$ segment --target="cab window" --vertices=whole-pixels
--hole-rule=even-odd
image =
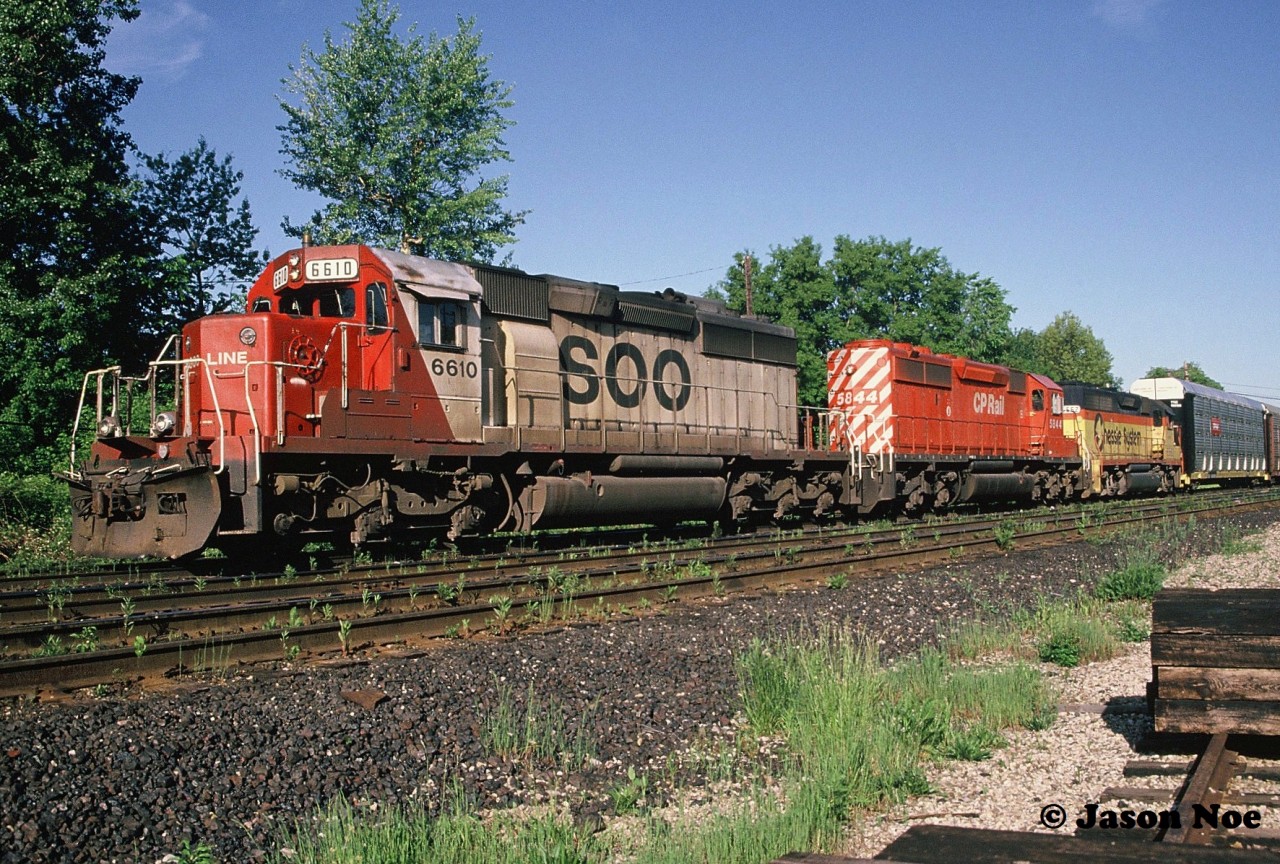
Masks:
[[[386,286],[381,283],[373,283],[366,287],[366,320],[369,328],[384,329],[388,327],[388,312]]]
[[[464,339],[466,320],[466,307],[460,303],[449,301],[427,301],[423,300],[418,303],[419,345],[460,349],[465,348]]]
[[[307,289],[290,293],[280,299],[280,312],[296,316],[335,318],[351,318],[355,313],[355,291],[349,287],[333,287],[317,289]]]
[[[1037,389],[1032,391],[1032,409],[1035,411],[1040,411],[1044,409],[1044,391]]]

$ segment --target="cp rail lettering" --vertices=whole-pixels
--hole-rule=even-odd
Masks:
[[[604,359],[604,383],[610,397],[620,408],[635,408],[641,403],[650,382],[653,386],[654,396],[661,407],[668,410],[679,411],[687,405],[692,393],[690,368],[687,361],[677,350],[669,348],[659,352],[653,362],[651,379],[646,360],[639,348],[628,342],[620,341],[613,344]],[[563,386],[564,399],[575,404],[591,404],[600,398],[600,375],[592,361],[600,359],[595,345],[585,337],[570,335],[563,339],[560,346],[561,368],[567,374]],[[670,384],[663,380],[669,367],[674,367],[678,383]],[[575,387],[575,381],[581,381],[581,387]],[[574,355],[579,351],[582,361]]]

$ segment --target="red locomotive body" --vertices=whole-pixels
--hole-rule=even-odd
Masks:
[[[828,390],[833,447],[851,452],[863,512],[879,503],[901,499],[909,510],[987,499],[1059,500],[1070,496],[1077,480],[1079,455],[1075,442],[1064,436],[1062,389],[1048,378],[882,339],[851,342],[828,357]]]

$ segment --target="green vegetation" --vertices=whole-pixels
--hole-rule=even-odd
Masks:
[[[1102,340],[1072,312],[1068,311],[1055,316],[1054,321],[1037,334],[1021,330],[1018,335],[1019,346],[1013,353],[1019,362],[1013,362],[1014,366],[1047,375],[1057,381],[1074,381],[1119,388],[1123,383],[1112,371],[1113,357]]]
[[[1224,555],[1232,555],[1245,554],[1260,551],[1261,544],[1253,540],[1246,540],[1240,529],[1236,525],[1226,524],[1222,529],[1220,535],[1220,552]]]
[[[286,844],[295,854],[279,861],[320,864],[363,862],[370,864],[415,864],[428,861],[437,864],[527,864],[533,862],[560,864],[606,860],[607,847],[588,827],[575,827],[570,819],[553,812],[527,817],[501,812],[485,820],[474,814],[462,794],[456,792],[440,817],[432,819],[407,809],[393,809],[372,820],[341,799],[328,807],[318,820],[323,830],[301,829]]]
[[[312,864],[358,860],[377,864],[428,860],[433,862],[496,861],[602,862],[623,857],[641,864],[693,861],[756,864],[795,849],[833,845],[853,811],[927,791],[924,766],[930,759],[985,759],[1004,743],[1003,730],[1013,727],[1042,728],[1054,717],[1054,699],[1034,669],[1024,664],[996,667],[958,667],[939,651],[930,650],[886,668],[863,640],[846,630],[827,629],[814,637],[755,642],[738,660],[741,708],[749,723],[737,749],[724,748],[707,757],[707,776],[732,781],[747,791],[712,814],[692,818],[681,804],[655,811],[651,775],[631,767],[609,793],[616,812],[637,818],[628,834],[592,833],[553,809],[520,818],[511,811],[473,816],[456,790],[438,817],[398,809],[369,820],[341,801],[319,816],[320,826],[304,826],[287,842],[297,862]],[[581,741],[590,719],[579,717],[576,730],[555,702],[539,698],[531,687],[520,704],[510,688],[499,684],[496,703],[485,722],[483,737],[493,752],[513,760],[563,766],[587,758],[594,745]],[[780,743],[779,757],[768,770],[752,758],[763,736]],[[678,788],[667,795],[679,801]]]
[[[1165,565],[1157,558],[1155,553],[1148,548],[1134,547],[1129,553],[1120,567],[1104,575],[1095,588],[1096,596],[1105,601],[1134,600],[1151,600],[1163,585],[1167,572]]]
[[[808,235],[790,246],[773,246],[768,261],[753,260],[752,285],[753,311],[796,330],[800,404],[826,405],[826,354],[853,339],[880,337],[926,345],[938,350],[990,361],[1002,360],[1012,337],[1010,322],[1013,309],[1005,300],[1005,291],[989,278],[956,270],[937,248],[917,247],[908,240],[895,242],[876,236],[856,241],[845,235],[836,237],[830,258],[824,262],[822,246]],[[745,311],[745,263],[751,253],[735,253],[735,263],[711,294],[725,298],[732,309]]]
[[[1071,598],[1041,599],[1033,609],[1018,608],[1005,615],[968,621],[948,632],[945,642],[949,656],[966,660],[997,654],[1023,660],[1035,659],[1068,667],[1108,659],[1119,653],[1122,642],[1142,641],[1138,634],[1148,632],[1149,611],[1141,604],[1131,602],[1109,603],[1083,593]]]
[[[1004,520],[992,529],[994,538],[998,548],[1004,551],[1010,551],[1014,545],[1014,539],[1017,533],[1017,527],[1012,520]]]
[[[71,531],[69,500],[65,484],[48,476],[21,476],[8,472],[0,472],[0,564],[9,569],[44,567],[70,558],[69,546]]]
[[[590,711],[579,718],[571,729],[563,708],[557,700],[539,697],[531,683],[521,703],[516,699],[510,687],[496,681],[497,701],[483,721],[482,740],[486,748],[495,755],[514,762],[556,765],[565,770],[576,770],[595,755],[595,743],[590,731]]]
[[[1223,385],[1215,379],[1209,376],[1196,361],[1186,361],[1178,367],[1154,366],[1147,371],[1143,377],[1147,378],[1168,377],[1179,378],[1222,390]]]
[[[299,187],[319,194],[328,201],[305,225],[284,225],[294,237],[309,229],[319,243],[363,242],[446,260],[491,260],[498,248],[515,241],[514,230],[523,222],[524,214],[503,209],[508,177],[492,172],[493,163],[510,160],[501,136],[513,124],[501,113],[512,105],[509,85],[492,78],[473,19],[458,19],[458,32],[442,39],[433,34],[425,40],[410,26],[407,40],[396,35],[399,10],[386,0],[361,0],[355,21],[346,23],[347,38],[339,43],[326,31],[323,52],[304,47],[300,62],[282,83],[296,101],[280,100],[287,119],[282,128],[282,152],[288,165],[281,173]]]

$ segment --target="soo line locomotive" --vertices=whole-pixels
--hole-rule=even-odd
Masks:
[[[361,544],[422,532],[461,536],[580,525],[719,520],[729,528],[779,520],[849,520],[886,511],[913,513],[984,501],[1065,502],[1090,497],[1167,493],[1207,482],[1268,482],[1280,472],[1279,408],[1174,378],[1140,379],[1130,393],[1054,382],[1043,376],[882,340],[851,342],[828,357],[828,406],[808,408],[796,405],[796,342],[791,329],[729,312],[722,304],[665,290],[660,294],[488,266],[466,266],[355,245],[299,248],[273,260],[250,289],[244,313],[210,315],[187,324],[139,377],[127,377],[118,366],[87,373],[78,418],[93,404],[97,435],[87,456],[73,449],[68,473],[77,553],[112,557],[184,557],[212,545],[234,555],[314,540]]]

